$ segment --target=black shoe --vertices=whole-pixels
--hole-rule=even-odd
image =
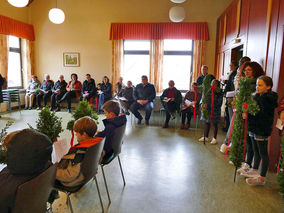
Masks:
[[[58,108],[55,109],[55,112],[59,112],[60,110],[59,106]]]
[[[28,107],[23,108],[26,110],[28,110]]]
[[[161,127],[164,128],[168,128],[169,127],[168,123],[166,123]]]
[[[50,107],[50,111],[53,111],[53,107]]]
[[[137,123],[139,125],[141,125],[142,121],[142,119],[139,119]]]
[[[28,110],[32,110],[32,107],[29,107]]]
[[[71,113],[71,109],[68,109],[68,113]]]
[[[146,120],[145,123],[148,127],[149,124],[149,120]]]

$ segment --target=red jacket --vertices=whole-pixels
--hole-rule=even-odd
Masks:
[[[77,92],[76,93],[76,98],[78,99],[80,97],[81,93],[82,85],[80,81],[76,81],[74,84],[73,91]],[[67,84],[66,90],[69,91],[71,90],[71,85],[72,81],[69,81],[68,86]]]

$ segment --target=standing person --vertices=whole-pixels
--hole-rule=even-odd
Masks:
[[[123,88],[118,94],[118,99],[120,104],[122,108],[123,113],[126,113],[124,114],[129,115],[129,109],[131,105],[134,101],[133,95],[134,93],[134,88],[131,81],[128,81],[127,83],[127,87]]]
[[[197,81],[198,86],[202,85],[203,84],[203,80],[204,78],[208,73],[208,66],[206,65],[202,65],[201,70],[202,75],[198,77],[196,83]]]
[[[41,83],[37,80],[37,76],[33,75],[30,81],[29,82],[28,86],[26,90],[25,101],[25,110],[29,109],[30,110],[32,109],[33,105],[34,98],[36,94],[36,91],[39,87],[40,89]]]
[[[3,101],[2,88],[4,84],[5,80],[0,73],[0,103],[4,102]],[[1,115],[0,117],[1,119]]]
[[[202,105],[202,107],[207,108],[208,111],[211,112],[212,105],[214,104],[213,111],[213,117],[211,114],[210,117],[208,120],[206,120],[204,132],[204,136],[199,139],[200,142],[207,141],[209,141],[209,135],[211,124],[212,122],[214,129],[214,135],[210,143],[212,145],[217,144],[217,140],[218,126],[221,120],[221,108],[223,100],[223,94],[220,88],[220,83],[218,80],[214,79],[211,81],[211,85],[214,89],[214,103],[212,103],[212,99],[211,98],[213,90],[212,92],[212,90],[207,94],[208,96],[209,103],[205,105]]]
[[[181,92],[174,87],[175,85],[174,81],[172,80],[171,79],[168,83],[169,87],[163,91],[163,93],[160,97],[161,102],[165,110],[166,114],[166,118],[163,128],[168,128],[169,126],[168,124],[170,119],[175,119],[175,114],[174,116],[175,111],[179,111],[180,110],[180,106],[182,101],[182,97]]]
[[[78,77],[77,74],[73,73],[71,75],[71,82],[70,80],[66,88],[67,91],[63,97],[58,101],[56,102],[59,104],[64,101],[66,100],[67,102],[67,108],[69,113],[71,113],[71,102],[72,98],[79,98],[81,93],[82,85],[80,81],[78,81]]]
[[[195,94],[194,87],[196,87],[198,86],[196,82],[193,82],[191,88],[185,95],[183,102],[182,109],[181,108],[182,123],[180,129],[189,129],[190,125],[191,119],[194,113],[194,106],[196,106],[196,114],[197,112],[198,114],[201,97],[202,96],[201,93],[197,92],[196,95],[196,105],[195,102]],[[185,123],[187,117],[187,122],[185,125]]]
[[[120,92],[120,91],[126,87],[124,83],[123,82],[123,77],[120,77],[118,82],[116,83],[115,87],[114,96],[117,96]]]
[[[79,100],[82,101],[84,99],[88,100],[89,102],[90,100],[90,99],[94,97],[96,93],[96,86],[95,81],[91,76],[90,74],[86,74],[86,79],[83,83],[82,88],[81,95]]]
[[[256,93],[252,96],[259,106],[260,110],[256,115],[249,114],[245,111],[243,114],[244,119],[248,118],[248,127],[250,139],[253,147],[254,157],[253,167],[248,171],[240,174],[243,176],[247,177],[246,182],[250,185],[265,185],[265,180],[266,174],[268,170],[269,165],[268,146],[268,137],[271,135],[274,118],[274,112],[278,105],[278,94],[272,91],[273,83],[272,79],[267,76],[262,76],[257,79]],[[261,164],[260,170],[258,173],[259,165]]]
[[[63,75],[60,75],[59,78],[59,80],[57,81],[52,89],[51,101],[51,105],[50,110],[51,111],[56,107],[55,111],[57,112],[60,111],[60,104],[57,103],[57,101],[61,99],[66,92],[66,88],[67,84],[65,80]]]
[[[42,84],[40,88],[40,91],[38,95],[37,96],[37,109],[38,111],[41,107],[41,100],[43,97],[44,106],[43,104],[44,108],[47,104],[47,99],[51,96],[52,92],[53,85],[54,85],[53,81],[50,80],[50,78],[49,74],[45,74],[45,79]]]
[[[148,82],[148,77],[144,75],[141,77],[142,83],[138,84],[134,90],[134,101],[132,105],[130,106],[130,110],[135,116],[138,120],[138,124],[141,124],[143,118],[139,112],[138,110],[142,108],[144,108],[146,112],[145,119],[145,124],[149,126],[149,120],[151,116],[151,112],[152,112],[154,106],[153,102],[156,96],[156,90],[154,85]]]

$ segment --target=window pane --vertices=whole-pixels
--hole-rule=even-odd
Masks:
[[[131,80],[133,84],[134,85],[138,85],[136,84],[141,83],[141,77],[142,75],[146,75],[149,76],[149,55],[124,55],[124,68],[122,72],[122,77],[124,78],[125,82],[129,80]]]
[[[8,87],[21,87],[22,85],[22,83],[21,78],[22,80],[21,72],[21,68],[20,53],[10,52],[9,53],[8,70]]]
[[[135,40],[125,40],[124,43],[124,50],[144,50],[149,51],[150,49],[150,41],[140,40],[139,41]]]
[[[9,36],[9,47],[18,48],[20,48],[20,45],[19,38],[14,36]]]
[[[186,40],[180,39],[176,40],[172,39],[170,40],[164,40],[164,50],[167,51],[192,51],[192,40]]]
[[[165,55],[164,58],[164,64],[163,85],[163,89],[167,88],[168,86],[168,81],[170,80],[174,80],[175,82],[175,87],[180,90],[188,90],[189,88],[190,76],[191,70],[192,56],[181,56]]]

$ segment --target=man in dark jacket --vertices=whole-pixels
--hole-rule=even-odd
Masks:
[[[90,74],[86,74],[86,79],[83,83],[82,87],[81,94],[79,101],[83,101],[81,100],[85,99],[87,100],[90,101],[90,99],[94,97],[96,93],[96,86],[95,81],[91,76]]]
[[[166,112],[166,118],[165,123],[163,126],[163,128],[168,128],[168,124],[170,119],[175,119],[174,113],[176,112],[174,111],[178,111],[180,110],[180,106],[182,101],[182,97],[181,92],[174,87],[175,84],[173,80],[170,80],[168,84],[169,86],[170,87],[164,90],[162,96],[160,96],[161,102]]]
[[[38,95],[37,96],[37,110],[39,110],[41,106],[41,100],[43,97],[44,104],[44,108],[47,104],[47,99],[51,96],[52,92],[53,85],[54,85],[53,81],[50,80],[50,76],[47,74],[45,74],[45,79],[42,84],[40,88],[40,91]]]
[[[4,84],[5,80],[0,73],[0,103],[4,102],[3,101],[2,90],[2,88]]]
[[[202,85],[203,84],[203,80],[204,78],[208,73],[208,66],[207,65],[203,65],[201,68],[201,71],[202,75],[198,77],[196,83],[197,81],[198,86]]]
[[[60,74],[59,79],[55,84],[52,89],[51,101],[51,105],[50,110],[51,111],[56,107],[55,112],[60,111],[60,105],[61,104],[57,103],[63,96],[66,92],[66,88],[67,84],[65,80],[63,75],[61,75]]]
[[[144,75],[142,77],[142,83],[138,84],[135,89],[134,92],[134,102],[130,107],[131,112],[133,113],[138,120],[138,124],[141,124],[142,119],[143,119],[141,115],[138,110],[142,108],[144,108],[146,112],[145,120],[145,124],[149,126],[149,120],[154,106],[153,102],[156,96],[156,90],[153,84],[149,83],[148,81],[148,77]]]
[[[130,107],[134,100],[133,98],[134,88],[131,81],[128,81],[127,83],[127,87],[121,89],[119,93],[118,94],[118,98],[122,108],[124,114],[129,115],[129,113],[128,111]]]
[[[1,191],[0,196],[0,213],[8,213],[12,212],[16,196],[16,193],[19,186],[37,176],[49,167],[51,164],[50,160],[52,151],[52,143],[49,138],[45,135],[34,130],[28,129],[17,131],[9,134],[4,141],[6,145],[7,151],[7,166],[0,173],[0,187]]]

